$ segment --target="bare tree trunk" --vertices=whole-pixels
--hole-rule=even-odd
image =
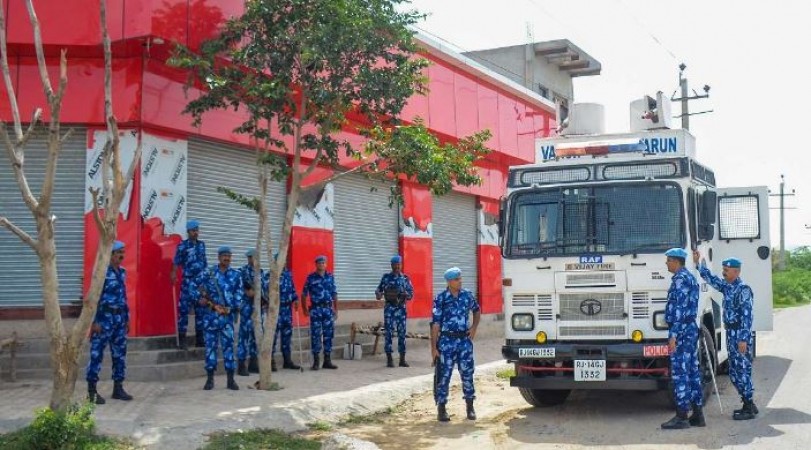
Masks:
[[[255,261],[256,267],[254,285],[260,288],[254,290],[254,328],[256,336],[261,336],[258,347],[260,376],[259,381],[259,389],[268,390],[272,387],[272,367],[271,363],[272,351],[272,337],[275,332],[275,326],[276,320],[270,306],[263,327],[261,321],[261,299],[264,294],[261,281],[261,274],[259,270],[262,251],[262,241],[266,243],[269,265],[272,266],[271,244],[268,233],[269,229],[267,210],[268,180],[267,169],[261,162],[258,166],[258,178],[260,189],[259,222],[256,243],[256,252]]]

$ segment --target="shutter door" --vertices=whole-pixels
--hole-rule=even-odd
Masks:
[[[255,247],[258,224],[258,217],[255,212],[231,200],[216,189],[221,186],[229,188],[241,194],[249,196],[259,196],[257,177],[255,152],[251,150],[197,140],[189,140],[189,161],[187,179],[188,207],[187,218],[201,221],[201,238],[206,244],[208,260],[211,265],[217,261],[217,248],[223,245],[229,245],[233,251],[232,266],[236,268],[246,264],[245,250]],[[268,192],[268,217],[273,248],[277,248],[284,217],[286,201],[286,189],[284,183],[270,181]]]
[[[446,195],[432,198],[433,206],[432,236],[433,240],[433,262],[434,296],[446,289],[447,284],[444,278],[444,273],[448,268],[456,266],[462,270],[463,287],[477,294],[477,220],[476,201],[475,197],[454,193],[450,193]]]
[[[339,300],[374,300],[374,292],[383,274],[391,270],[390,259],[399,251],[398,207],[389,207],[390,185],[368,180],[359,175],[349,175],[334,182],[334,204],[334,268]],[[377,190],[369,191],[374,186]]]
[[[84,214],[85,172],[87,148],[87,130],[75,127],[70,139],[64,143],[58,161],[51,210],[57,217],[56,226],[57,265],[59,275],[60,303],[67,304],[81,300],[83,288]],[[34,251],[3,227],[0,231],[0,306],[42,306],[42,299],[39,263]],[[36,227],[33,217],[21,197],[5,149],[0,159],[0,212],[36,239]],[[36,134],[29,142],[25,154],[25,167],[29,185],[35,197],[39,196],[46,166],[47,148],[45,133]]]

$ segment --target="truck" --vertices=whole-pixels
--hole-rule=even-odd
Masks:
[[[755,299],[753,308],[754,332],[772,330],[771,254],[767,187],[718,188],[714,171],[696,160],[696,138],[687,130],[669,128],[669,101],[660,94],[656,98],[646,97],[631,103],[631,133],[607,134],[602,131],[603,106],[592,104],[573,105],[570,111],[568,131],[557,137],[536,140],[536,162],[509,168],[506,195],[502,198],[498,221],[503,264],[503,288],[505,327],[504,358],[516,368],[510,382],[532,406],[549,406],[563,403],[573,390],[606,390],[671,391],[668,328],[664,314],[672,274],[666,269],[664,252],[675,247],[700,251],[713,273],[720,274],[722,260],[735,256],[743,262],[741,278],[752,287]],[[696,277],[701,288],[698,312],[700,368],[706,398],[712,386],[712,377],[728,368],[727,346],[723,320],[723,296],[701,279],[690,256],[685,265]]]

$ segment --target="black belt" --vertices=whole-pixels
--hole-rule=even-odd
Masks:
[[[114,307],[106,305],[102,305],[100,306],[99,307],[99,311],[103,313],[107,313],[116,314],[126,313],[129,309],[126,307]]]
[[[445,331],[441,332],[442,336],[454,338],[465,338],[469,336],[469,331]]]
[[[729,330],[737,330],[741,329],[740,323],[736,322],[734,323],[726,323],[724,324],[726,329]]]

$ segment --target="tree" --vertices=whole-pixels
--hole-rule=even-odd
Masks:
[[[302,191],[318,188],[350,173],[361,173],[373,178],[395,180],[401,177],[421,183],[438,195],[449,192],[454,184],[468,186],[482,182],[473,163],[489,152],[483,144],[491,136],[486,130],[452,144],[441,144],[420,121],[406,126],[398,118],[409,98],[426,92],[426,80],[422,73],[429,63],[417,56],[418,46],[409,27],[424,17],[416,11],[397,11],[405,0],[249,0],[242,16],[227,22],[218,36],[202,44],[198,53],[179,45],[170,63],[190,71],[190,83],[201,88],[202,93],[184,108],[198,126],[207,111],[230,108],[246,111],[246,119],[235,131],[251,136],[257,147],[258,176],[262,194],[257,200],[231,191],[228,196],[260,213],[257,245],[265,241],[270,269],[270,302],[265,333],[260,346],[260,389],[271,388],[270,353],[278,312],[280,272],[285,265],[295,209]],[[267,180],[290,178],[287,208],[278,249],[278,259],[274,263],[267,219]],[[303,188],[302,183],[319,166],[336,168],[334,176]],[[351,130],[365,137],[364,145],[353,144],[341,136],[342,130]],[[258,317],[260,292],[255,295],[254,322],[257,335],[261,334]],[[341,170],[339,162],[342,153],[355,160],[350,169]],[[393,202],[401,200],[400,187],[396,183],[391,192]]]
[[[47,145],[48,151],[44,181],[39,195],[35,195],[29,186],[25,171],[25,157],[26,145],[40,124],[43,110],[38,107],[24,130],[9,69],[4,8],[0,3],[0,47],[2,72],[12,114],[14,136],[9,135],[5,121],[0,124],[0,137],[3,141],[23,200],[35,219],[36,237],[32,236],[0,214],[0,224],[18,237],[38,255],[40,265],[45,322],[50,341],[51,366],[53,371],[53,387],[49,406],[55,410],[64,410],[70,405],[78,373],[78,359],[82,351],[93,319],[104,282],[106,270],[110,260],[112,244],[115,239],[120,206],[140,155],[140,148],[136,149],[135,157],[126,174],[122,173],[119,152],[119,137],[117,123],[112,111],[111,45],[106,26],[106,0],[100,0],[100,11],[105,63],[105,120],[107,128],[107,139],[102,156],[103,188],[90,190],[94,200],[93,214],[100,237],[90,284],[79,318],[69,332],[64,328],[60,311],[56,245],[54,235],[56,217],[50,212],[58,159],[62,144],[73,131],[62,132],[60,118],[62,101],[67,85],[67,67],[66,50],[61,50],[59,83],[55,91],[48,76],[39,24],[32,0],[25,0],[34,35],[34,43],[40,78],[48,105]]]

